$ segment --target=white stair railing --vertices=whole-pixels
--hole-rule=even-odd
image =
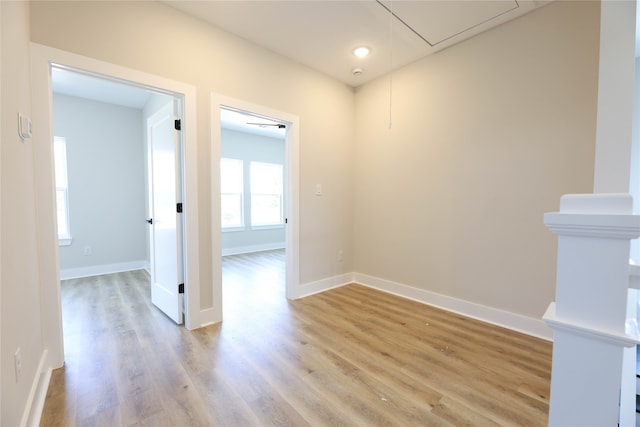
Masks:
[[[626,194],[563,195],[560,204],[560,212],[544,214],[544,224],[558,236],[558,259],[556,285],[556,300],[550,304],[543,318],[554,332],[549,421],[549,426],[610,426],[625,425],[627,420],[636,418],[632,414],[620,413],[631,409],[626,404],[621,405],[621,391],[624,359],[640,341],[640,337],[626,329],[628,290],[631,282],[629,260],[630,240],[640,236],[640,216],[632,214],[632,197]]]

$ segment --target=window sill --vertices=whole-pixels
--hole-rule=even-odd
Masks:
[[[245,228],[243,227],[225,227],[227,228],[222,228],[222,232],[224,233],[231,232],[241,232],[245,231]]]
[[[59,238],[58,240],[59,246],[70,246],[72,242],[72,240],[69,236],[69,238]]]
[[[274,224],[270,225],[263,225],[253,226],[252,225],[251,230],[261,230],[278,229],[282,229],[284,228],[284,224]]]

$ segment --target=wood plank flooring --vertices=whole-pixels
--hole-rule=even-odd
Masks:
[[[552,352],[550,343],[356,285],[350,285],[296,301],[286,301],[284,290],[284,251],[271,251],[258,254],[224,257],[224,322],[191,332],[177,326],[150,304],[148,275],[139,271],[62,282],[66,366],[53,372],[41,422],[43,426],[479,426],[546,426]]]

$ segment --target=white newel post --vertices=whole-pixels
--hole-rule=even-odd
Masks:
[[[544,224],[558,236],[558,260],[556,286],[556,301],[550,304],[543,318],[554,332],[549,421],[549,426],[617,426],[620,418],[620,395],[624,349],[640,343],[638,336],[627,333],[625,329],[629,283],[629,260],[630,240],[640,236],[640,216],[632,214],[632,197],[626,194],[563,195],[560,204],[560,212],[544,214]]]

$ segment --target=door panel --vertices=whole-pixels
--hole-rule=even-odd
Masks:
[[[178,285],[181,279],[182,251],[180,232],[181,214],[177,213],[176,207],[180,197],[179,172],[179,136],[174,127],[174,107],[172,102],[149,118],[147,126],[149,147],[148,156],[149,161],[150,211],[150,240],[151,296],[153,304],[178,324],[182,324],[182,294],[178,293]]]

